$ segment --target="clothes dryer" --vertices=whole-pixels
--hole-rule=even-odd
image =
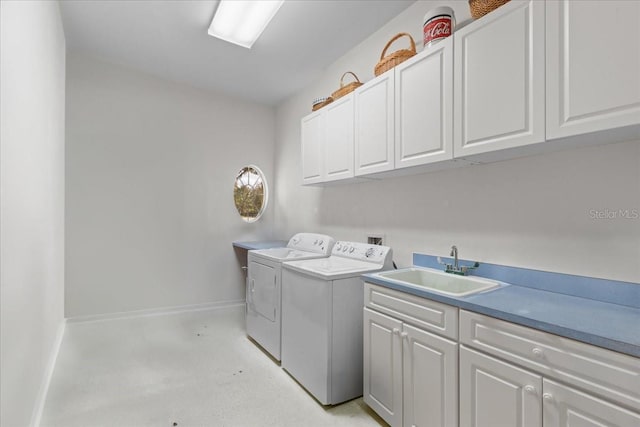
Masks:
[[[284,261],[328,257],[334,245],[334,239],[326,235],[310,233],[298,233],[291,238],[286,247],[257,250],[249,250],[248,255],[248,270],[246,288],[246,329],[249,336],[277,360],[281,360],[281,266]]]

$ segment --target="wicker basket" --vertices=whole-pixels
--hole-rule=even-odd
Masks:
[[[416,54],[416,49],[415,42],[409,33],[399,33],[390,40],[383,49],[380,60],[375,66],[374,71],[375,77],[393,68]],[[409,37],[410,43],[410,49],[403,49],[396,51],[389,55],[385,56],[388,48],[393,42],[403,36]]]
[[[315,111],[333,102],[335,100],[331,97],[327,97],[325,98],[318,98],[313,101],[312,107],[312,111]]]
[[[342,76],[340,80],[340,88],[335,91],[331,94],[331,97],[334,101],[350,93],[360,86],[362,85],[357,76],[351,71],[346,71]],[[343,82],[344,77],[348,74],[351,74],[355,79],[356,81],[349,83],[345,85]]]
[[[501,6],[510,1],[511,0],[470,0],[468,1],[471,14],[474,19],[477,19],[485,15]]]

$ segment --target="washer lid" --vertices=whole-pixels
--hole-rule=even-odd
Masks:
[[[254,257],[265,258],[273,261],[280,262],[291,260],[309,259],[314,258],[325,257],[328,255],[288,248],[269,248],[271,249],[255,250],[249,253]]]
[[[349,259],[333,255],[327,258],[293,261],[283,263],[284,268],[328,280],[332,280],[349,277],[356,277],[365,273],[378,271],[382,269],[382,265],[365,261]]]

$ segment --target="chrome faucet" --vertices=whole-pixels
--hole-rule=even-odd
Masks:
[[[441,258],[437,257],[438,263],[445,266],[445,272],[454,274],[463,275],[467,275],[469,271],[476,268],[480,265],[478,262],[474,262],[472,265],[462,266],[459,265],[458,251],[457,246],[453,245],[451,248],[450,256],[454,257],[454,263],[450,264],[443,262]]]
[[[454,258],[454,269],[457,270],[459,269],[458,250],[456,246],[454,244],[451,248],[450,256],[453,256]]]

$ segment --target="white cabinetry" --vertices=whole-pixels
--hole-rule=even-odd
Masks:
[[[423,52],[395,67],[395,169],[422,165],[453,159],[453,37],[449,37]]]
[[[460,310],[460,400],[461,426],[521,426],[528,427],[611,426],[640,426],[640,363],[639,359],[474,313]],[[467,346],[472,346],[491,355],[485,355]]]
[[[444,163],[453,158],[453,39],[449,38],[367,83],[354,92],[303,118],[301,123],[302,131],[303,184],[313,184],[374,175],[410,167]]]
[[[640,426],[640,414],[628,410],[583,392],[544,378],[543,393],[543,423],[544,427],[571,427],[575,426],[586,427],[597,427]]]
[[[599,1],[579,0],[513,0],[457,31],[452,35],[357,89],[351,101],[336,102],[302,119],[303,184],[313,184],[350,178],[408,174],[464,165],[470,162],[489,162],[576,146],[640,139],[640,2],[624,0]],[[349,122],[353,127],[353,137],[347,131]],[[325,123],[333,115],[335,122]],[[323,141],[329,140],[325,151]]]
[[[353,178],[354,174],[354,95],[350,94],[303,118],[301,122],[302,170],[302,178],[303,184],[313,184]]]
[[[472,156],[481,160],[498,160],[497,151],[545,142],[545,2],[534,0],[524,1],[514,0],[482,18],[455,32],[454,103],[454,155],[457,159]]]
[[[356,127],[355,144],[356,166],[355,175],[372,175],[412,167],[443,163],[453,158],[453,38],[447,38],[371,81],[356,90]]]
[[[546,3],[546,49],[547,139],[552,139],[640,124],[640,1],[590,1],[560,0]]]
[[[460,427],[542,427],[541,401],[542,377],[502,361],[461,346],[460,351]]]
[[[388,423],[392,426],[402,426],[402,343],[395,332],[401,330],[402,322],[398,320],[365,308],[363,320],[364,330],[364,358],[363,362],[364,372],[364,401],[371,407]]]
[[[354,176],[354,98],[351,94],[341,98],[325,107],[326,121],[326,130],[324,154],[324,181],[332,181],[351,178]]]
[[[458,346],[456,342],[428,331],[436,330],[441,333],[458,335],[451,328],[456,326],[457,308],[365,283],[364,336],[364,401],[393,427],[406,426],[426,427],[458,425]],[[394,311],[394,318],[376,311]]]
[[[455,342],[404,323],[400,335],[403,340],[403,400],[403,425],[411,427],[454,426],[458,424],[458,346]]]
[[[301,144],[302,166],[302,180],[303,184],[315,184],[323,181],[323,152],[325,129],[325,116],[322,110],[313,113],[303,118],[301,122]]]
[[[392,170],[394,165],[394,74],[392,70],[381,75],[359,88],[355,92],[356,111],[355,118],[356,122],[355,129],[355,176],[364,175]]]

